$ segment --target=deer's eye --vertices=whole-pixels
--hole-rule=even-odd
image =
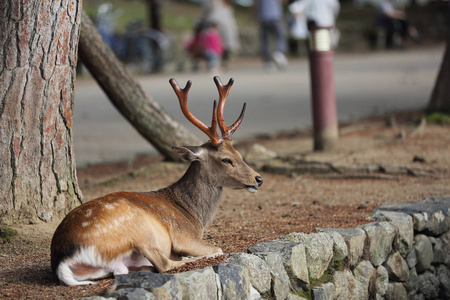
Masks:
[[[223,163],[233,165],[233,164],[232,160],[228,158],[226,158],[222,159],[222,161]]]

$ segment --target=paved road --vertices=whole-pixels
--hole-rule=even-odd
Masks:
[[[338,116],[339,120],[346,121],[376,114],[381,114],[392,111],[426,107],[440,64],[444,48],[438,47],[430,49],[411,50],[400,52],[385,52],[358,54],[335,54],[335,79]],[[290,62],[288,69],[282,72],[266,73],[258,60],[234,62],[228,71],[219,74],[224,84],[232,77],[235,81],[229,96],[225,112],[225,118],[228,123],[234,122],[240,111],[243,102],[247,102],[247,113],[243,123],[235,135],[236,140],[262,133],[272,133],[282,130],[289,130],[311,126],[311,115],[308,61],[304,58]],[[132,158],[139,153],[155,152],[152,146],[144,140],[114,108],[93,80],[82,78],[77,81],[74,117],[74,143],[77,165],[128,158]],[[203,73],[191,74],[186,72],[177,74],[166,73],[138,78],[146,91],[176,119],[196,133],[199,138],[206,140],[205,136],[185,120],[180,111],[177,99],[167,80],[173,76],[183,87],[189,78],[193,83],[189,96],[189,106],[192,112],[206,123],[210,122],[213,100],[218,98],[217,91],[212,79],[213,74]]]

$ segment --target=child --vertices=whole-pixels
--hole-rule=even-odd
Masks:
[[[217,23],[206,23],[201,22],[195,26],[194,36],[186,43],[186,47],[188,54],[193,58],[193,67],[194,71],[198,70],[198,61],[201,59],[206,59],[208,63],[208,70],[212,71],[216,71],[220,65],[221,60],[224,50],[223,42],[219,33]]]
[[[210,23],[208,27],[202,35],[203,44],[204,48],[204,54],[208,62],[208,68],[210,71],[214,71],[218,69],[220,65],[221,59],[224,52],[224,48],[222,40],[220,34],[218,30],[218,25],[215,23]]]

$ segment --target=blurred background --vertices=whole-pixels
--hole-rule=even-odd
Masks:
[[[286,36],[286,51],[287,65],[273,69],[265,68],[261,56],[260,37],[257,11],[253,0],[239,0],[227,1],[228,16],[207,22],[213,0],[115,0],[111,1],[84,1],[83,8],[96,24],[98,30],[117,56],[131,69],[148,94],[176,120],[198,135],[201,140],[205,139],[182,115],[168,80],[174,76],[183,87],[187,80],[193,80],[189,101],[192,112],[205,122],[209,123],[213,100],[218,98],[212,77],[219,74],[225,84],[231,76],[235,79],[225,113],[231,119],[237,118],[243,102],[249,104],[246,119],[236,135],[237,140],[262,135],[269,136],[281,131],[288,131],[311,127],[310,86],[308,63],[307,38],[296,38],[291,30],[296,16],[289,7],[294,1],[282,1],[283,17],[282,21]],[[334,46],[334,65],[338,118],[340,122],[348,122],[369,116],[382,116],[394,111],[426,108],[442,61],[449,24],[449,1],[405,0],[389,1],[395,9],[403,12],[407,16],[408,24],[419,33],[403,41],[398,32],[391,32],[380,22],[381,0],[342,0],[335,24],[339,34]],[[78,166],[121,159],[132,159],[139,154],[151,154],[156,152],[114,108],[86,70],[80,64],[77,82],[74,116],[74,146]],[[231,15],[236,25],[238,47],[225,45],[220,65],[212,65],[206,58],[196,59],[192,44],[197,33],[223,20],[229,20]],[[222,35],[224,45],[227,38]]]
[[[204,17],[206,3],[211,0],[115,0],[106,1],[94,0],[83,2],[83,8],[97,24],[107,15],[111,20],[109,27],[110,31],[122,36],[137,28],[152,28],[164,32],[171,44],[170,55],[167,59],[173,64],[183,59],[184,53],[183,44],[191,36],[197,23]],[[340,30],[341,34],[337,52],[356,52],[372,50],[378,46],[375,41],[377,30],[377,18],[379,13],[381,0],[339,0],[341,6],[339,14],[336,20],[336,27]],[[392,2],[397,9],[405,11],[411,24],[415,26],[422,36],[422,43],[427,45],[444,41],[447,31],[449,10],[447,0],[393,0]],[[230,0],[238,28],[240,46],[237,55],[250,57],[259,55],[259,38],[257,17],[255,15],[254,0]],[[289,23],[292,16],[288,8],[289,4],[296,1],[290,0],[284,0],[283,5],[286,30],[289,31]],[[306,55],[305,51],[295,51],[293,38],[289,35],[290,55]]]

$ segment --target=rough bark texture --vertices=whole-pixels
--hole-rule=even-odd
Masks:
[[[433,90],[431,98],[428,105],[428,110],[429,112],[438,111],[450,113],[450,50],[450,37],[447,40],[446,48],[443,59],[437,79]]]
[[[171,148],[172,146],[187,145],[198,145],[200,142],[195,136],[173,119],[155,102],[147,95],[140,85],[133,77],[123,64],[117,59],[112,51],[103,40],[90,19],[84,11],[82,15],[81,33],[79,47],[79,54],[81,59],[86,66],[115,106],[139,132],[146,139],[167,159],[179,161],[179,156],[175,154]],[[174,95],[174,101],[177,101],[175,94]],[[169,82],[167,87],[171,89]]]
[[[72,143],[72,115],[75,77],[76,53],[81,13],[81,0],[1,0],[0,5],[0,171],[0,221],[7,224],[49,221],[59,217],[83,201],[77,182]]]

